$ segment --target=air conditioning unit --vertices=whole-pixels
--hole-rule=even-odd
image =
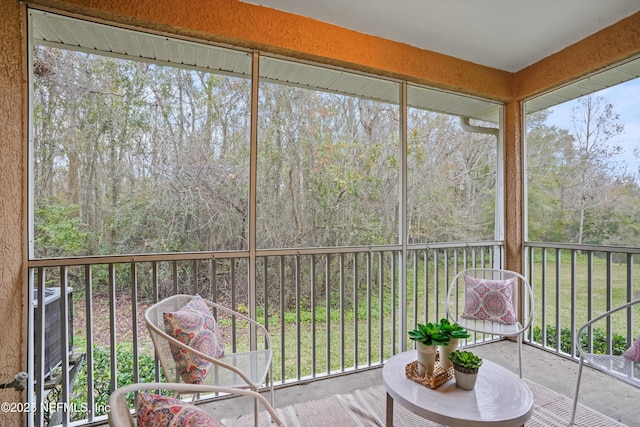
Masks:
[[[45,377],[49,376],[52,370],[60,365],[62,361],[62,325],[61,323],[63,318],[61,314],[60,305],[61,290],[57,287],[53,287],[44,289],[44,315],[45,319],[44,338],[45,351],[44,366]],[[73,319],[72,288],[67,288],[67,295],[68,317],[68,351],[71,352],[73,343]],[[34,288],[34,321],[37,322],[38,294],[38,290]]]

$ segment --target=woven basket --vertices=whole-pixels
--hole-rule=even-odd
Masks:
[[[413,381],[429,388],[434,389],[445,383],[454,376],[454,372],[453,367],[444,370],[437,362],[438,362],[439,355],[437,355],[433,375],[428,375],[420,376],[418,373],[418,366],[419,362],[416,360],[406,365],[405,370],[406,376]]]

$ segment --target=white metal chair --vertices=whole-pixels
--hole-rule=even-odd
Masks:
[[[156,303],[145,311],[145,320],[163,371],[168,382],[179,383],[183,381],[177,369],[175,360],[172,355],[171,347],[177,348],[181,351],[190,353],[198,359],[210,362],[211,365],[201,384],[244,389],[250,389],[256,392],[268,382],[270,391],[270,405],[274,407],[274,393],[272,363],[272,351],[269,334],[264,326],[244,315],[219,304],[204,299],[221,330],[225,348],[224,356],[216,358],[194,349],[168,334],[165,329],[164,314],[178,311],[190,302],[194,297],[190,295],[175,295]],[[254,409],[257,417],[257,400]]]
[[[176,383],[138,383],[120,387],[111,394],[109,400],[110,409],[108,413],[108,418],[109,426],[114,427],[136,427],[136,418],[133,410],[128,403],[126,397],[127,393],[136,393],[141,392],[156,393],[160,390],[167,390],[176,395],[185,394],[202,394],[217,393],[238,396],[247,396],[253,398],[256,406],[262,404],[270,417],[270,421],[277,426],[285,426],[271,405],[263,396],[256,392],[251,390],[203,385]],[[220,414],[211,414],[217,418],[225,418]],[[256,425],[258,421],[256,417]]]
[[[447,294],[446,308],[447,318],[459,324],[470,332],[507,337],[517,337],[519,374],[522,378],[522,346],[523,334],[532,322],[534,301],[532,288],[526,278],[520,274],[512,271],[499,269],[485,269],[475,268],[461,271],[453,279]],[[465,276],[475,279],[494,281],[504,281],[512,279],[515,281],[511,299],[513,307],[513,324],[506,324],[502,322],[463,317],[466,301],[465,282]]]
[[[614,314],[640,304],[640,298],[612,309],[598,316],[587,322],[579,328],[574,338],[575,348],[578,355],[579,353],[579,363],[575,388],[570,424],[574,424],[583,369],[585,364],[635,387],[640,389],[640,363],[636,363],[620,355],[594,353],[592,348],[586,348],[582,345],[590,340],[581,340],[582,335],[587,333],[587,330],[592,331],[597,328],[606,330],[611,318]],[[633,333],[633,328],[630,324],[631,331]],[[608,349],[611,354],[613,349]],[[629,347],[633,343],[628,343]]]

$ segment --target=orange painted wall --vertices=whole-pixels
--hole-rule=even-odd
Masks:
[[[23,62],[24,54],[22,32],[21,7],[17,1],[0,0],[0,15],[2,22],[0,26],[0,261],[0,342],[2,346],[0,353],[0,381],[10,380],[18,372],[25,370],[26,356],[23,340],[25,322],[23,322],[23,286],[25,274],[24,207],[25,184],[23,162],[24,155],[23,144],[25,133],[25,121],[24,84],[25,78]],[[19,425],[21,414],[17,413],[0,412],[0,425]],[[19,392],[12,390],[2,390],[2,402],[18,402],[22,400]]]

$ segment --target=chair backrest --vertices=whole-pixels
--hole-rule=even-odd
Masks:
[[[522,275],[513,271],[501,269],[493,269],[473,268],[459,272],[452,281],[447,294],[446,310],[448,318],[461,324],[468,330],[507,336],[514,336],[520,334],[530,326],[533,318],[534,306],[533,291],[527,279]],[[515,279],[515,284],[513,288],[512,303],[517,324],[512,326],[499,324],[495,322],[465,319],[461,317],[465,308],[465,276],[477,279],[500,281]]]
[[[181,378],[176,368],[176,364],[171,353],[170,340],[165,331],[164,318],[164,313],[174,312],[185,306],[193,297],[190,295],[175,295],[160,301],[147,309],[145,313],[145,320],[155,348],[157,356],[167,381],[176,383],[181,382]]]
[[[206,361],[212,364],[208,369],[205,382],[209,384],[256,388],[263,384],[267,374],[267,370],[271,370],[271,345],[268,332],[265,327],[241,313],[211,301],[203,299],[218,324],[224,355],[219,357],[203,353],[186,343],[182,342],[171,336],[165,330],[164,317],[165,313],[174,312],[182,308],[195,297],[189,295],[176,295],[167,298],[148,308],[145,313],[145,320],[161,366],[167,381],[179,383],[184,379],[178,371],[178,367],[172,353],[172,348],[189,353],[199,361]],[[224,334],[220,326],[223,322],[228,330],[228,334]]]

